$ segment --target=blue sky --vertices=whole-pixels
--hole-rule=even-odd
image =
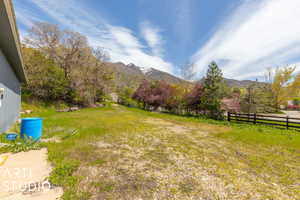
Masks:
[[[96,47],[101,47],[108,51],[113,62],[121,61],[127,64],[132,63],[145,68],[156,68],[179,76],[183,65],[187,63],[195,64],[187,70],[195,75],[195,79],[203,76],[209,63],[214,59],[224,72],[225,77],[237,79],[251,79],[262,78],[266,68],[300,63],[300,0],[294,0],[153,0],[13,0],[16,12],[18,24],[22,38],[26,37],[28,28],[36,21],[43,21],[58,24],[63,28],[79,32],[88,37],[90,45]]]

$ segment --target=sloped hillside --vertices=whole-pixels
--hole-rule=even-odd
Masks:
[[[192,83],[175,76],[170,74],[153,68],[149,69],[144,69],[133,64],[126,65],[122,63],[118,62],[120,63],[108,63],[108,67],[114,72],[115,86],[118,88],[129,87],[133,88],[137,88],[142,81],[144,80],[155,81],[163,80],[170,84],[192,84]]]
[[[241,80],[227,79],[225,77],[225,83],[230,87],[245,88],[246,88],[253,84],[265,84],[265,83],[253,81],[251,80],[245,80],[239,81]]]

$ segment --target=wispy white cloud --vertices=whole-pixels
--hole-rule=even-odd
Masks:
[[[162,56],[155,54],[150,54],[145,51],[146,47],[131,30],[125,27],[117,26],[110,24],[105,18],[89,9],[84,7],[85,6],[78,1],[70,0],[37,0],[29,0],[31,4],[36,6],[44,13],[45,13],[55,21],[66,28],[79,32],[88,37],[89,43],[93,46],[99,46],[105,48],[110,54],[111,60],[114,62],[123,62],[126,64],[132,63],[145,68],[154,68],[168,72],[173,72],[173,65],[169,62],[165,61]],[[28,27],[32,21],[31,14],[17,8],[16,11],[23,18],[28,21],[19,21]],[[147,41],[150,48],[154,49],[158,47],[157,44],[150,43]],[[18,4],[22,4],[22,2],[15,2]]]
[[[216,60],[221,66],[226,77],[242,79],[257,77],[262,75],[266,67],[295,63],[300,61],[300,11],[299,13],[300,4],[300,0],[244,0],[240,6],[227,18],[208,42],[194,54],[191,60],[196,65],[191,70],[199,76],[203,74],[207,66],[212,60]]]
[[[182,51],[186,51],[187,46],[191,39],[193,34],[193,26],[194,28],[193,21],[195,20],[193,17],[193,11],[195,11],[193,4],[194,4],[192,0],[174,0],[173,5],[171,5],[175,11],[174,16],[172,16],[173,25],[173,29],[176,35],[179,40],[180,45],[182,49]]]
[[[36,14],[34,13],[34,9],[32,8],[28,8],[26,7],[22,4],[17,4],[15,3],[14,5],[15,9],[19,12],[16,12],[16,15],[19,23],[27,27],[31,27],[35,21],[39,21],[40,17]]]
[[[156,27],[148,21],[144,21],[141,25],[141,31],[143,35],[144,38],[151,49],[152,53],[157,56],[162,56],[163,52],[163,46],[162,48],[163,42],[163,40],[160,34],[161,32],[161,30],[157,27]]]

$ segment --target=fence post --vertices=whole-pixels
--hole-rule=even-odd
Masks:
[[[228,120],[230,123],[231,119],[231,113],[230,112],[226,113],[228,114]]]
[[[256,124],[256,113],[254,113],[254,124]]]
[[[286,128],[289,129],[289,116],[287,116],[286,121]]]

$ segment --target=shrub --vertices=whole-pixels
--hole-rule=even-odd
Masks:
[[[201,106],[201,98],[203,95],[204,89],[202,85],[200,84],[196,84],[193,89],[192,89],[190,93],[186,94],[185,98],[184,96],[185,109],[189,112],[187,113],[195,112],[196,114],[200,113],[202,109]]]
[[[144,109],[150,109],[157,110],[159,107],[168,110],[173,110],[176,105],[176,89],[170,85],[163,81],[150,82],[145,80],[146,81],[143,81],[139,87],[133,95],[133,99],[134,99],[139,102],[142,103]]]

